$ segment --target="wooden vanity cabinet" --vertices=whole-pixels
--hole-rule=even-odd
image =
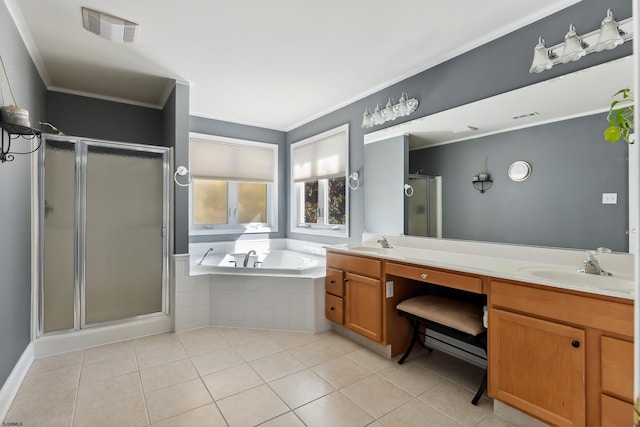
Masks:
[[[326,300],[325,311],[328,319],[340,324],[378,343],[382,343],[384,339],[383,328],[383,304],[384,298],[382,282],[382,261],[377,259],[333,252],[327,252]]]
[[[632,425],[633,329],[633,301],[569,291],[537,285],[499,280],[491,280],[489,296],[489,395],[546,423],[559,426]]]

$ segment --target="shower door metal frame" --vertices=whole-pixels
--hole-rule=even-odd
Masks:
[[[109,141],[62,135],[43,135],[43,149],[38,152],[38,200],[39,204],[38,221],[39,245],[38,252],[40,259],[39,265],[38,304],[39,309],[37,333],[38,337],[64,333],[102,326],[113,325],[137,320],[169,315],[169,255],[170,233],[170,149],[165,147]],[[85,282],[86,242],[86,177],[88,146],[102,147],[141,152],[157,153],[162,155],[162,226],[160,231],[162,238],[162,283],[161,287],[162,297],[161,311],[104,322],[86,323],[85,309],[86,281]],[[74,329],[44,332],[44,218],[45,208],[44,197],[46,140],[74,143],[75,147],[74,233]]]

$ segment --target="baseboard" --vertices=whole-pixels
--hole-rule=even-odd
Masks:
[[[30,342],[11,372],[9,376],[0,390],[0,421],[4,420],[17,393],[34,359],[34,351],[33,342]]]

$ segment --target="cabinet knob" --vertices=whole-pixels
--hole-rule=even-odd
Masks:
[[[330,282],[331,284],[335,283],[335,280],[330,280]]]
[[[571,345],[575,348],[579,348],[580,346],[580,342],[576,340],[572,341]]]
[[[423,273],[422,275],[421,273],[421,278],[424,279],[425,279],[429,276],[425,273]]]
[[[350,279],[346,278],[345,277],[344,282],[348,282],[349,280]]]
[[[330,310],[333,311],[335,310],[335,307],[330,307]]]

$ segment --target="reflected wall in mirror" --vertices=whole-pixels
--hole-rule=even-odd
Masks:
[[[612,144],[603,140],[603,132],[607,125],[606,116],[612,95],[621,88],[632,86],[633,64],[628,57],[541,83],[489,98],[366,135],[365,143],[390,138],[397,134],[409,135],[409,173],[417,172],[442,177],[442,237],[446,238],[577,249],[594,249],[601,246],[608,247],[617,252],[629,252],[629,205],[629,190],[637,187],[638,183],[629,179],[629,146],[623,142]],[[516,182],[508,177],[508,167],[517,160],[527,161],[532,167],[531,175],[526,181]],[[475,190],[470,179],[483,169],[485,156],[493,187],[484,193]],[[604,193],[616,193],[617,204],[603,204]],[[370,171],[365,157],[365,172]],[[405,225],[405,233],[412,231]],[[368,227],[369,232],[379,232]]]

